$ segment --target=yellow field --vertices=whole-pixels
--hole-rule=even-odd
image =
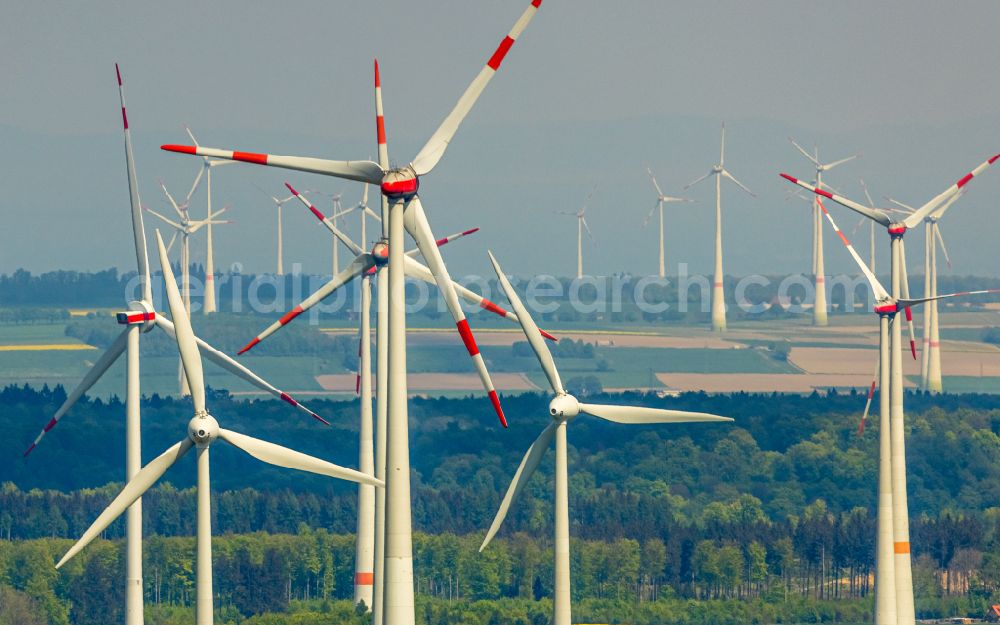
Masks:
[[[0,352],[25,351],[69,351],[96,350],[97,348],[93,346],[79,343],[73,344],[31,344],[9,345],[0,345]]]

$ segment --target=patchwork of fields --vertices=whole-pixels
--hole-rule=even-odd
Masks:
[[[736,324],[727,333],[717,334],[698,326],[641,326],[548,328],[560,338],[594,344],[592,357],[556,357],[564,380],[596,379],[605,390],[647,389],[664,392],[705,391],[710,393],[739,391],[808,393],[814,390],[867,388],[876,369],[876,334],[867,314],[832,318],[831,328],[814,328],[802,322],[770,321]],[[74,386],[101,353],[97,348],[65,335],[63,324],[0,325],[0,385],[29,383]],[[1000,325],[1000,312],[955,313],[942,320],[942,363],[946,391],[1000,393],[1000,347],[980,341],[984,325]],[[481,386],[457,334],[445,328],[411,328],[407,354],[412,394],[462,395],[477,392]],[[352,362],[320,356],[283,356],[249,355],[239,360],[281,389],[302,395],[353,395],[356,370]],[[513,347],[524,338],[516,328],[487,327],[477,332],[477,338],[500,392],[521,392],[544,388],[547,384],[532,355]],[[173,394],[177,391],[178,361],[172,356],[142,356],[143,394]],[[206,374],[209,385],[243,395],[254,395],[258,391],[207,362]],[[123,393],[124,359],[93,389],[97,397]],[[904,358],[908,387],[919,382],[919,361]],[[317,330],[332,335],[353,335],[351,328],[324,327]]]

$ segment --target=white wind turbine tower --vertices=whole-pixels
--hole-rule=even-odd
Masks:
[[[658,275],[662,278],[666,276],[665,269],[665,252],[664,229],[664,206],[666,203],[685,202],[693,202],[693,200],[677,197],[665,195],[658,184],[654,175],[649,167],[647,167],[647,172],[657,193],[657,202],[651,209],[644,222],[644,226],[648,225],[654,213],[658,210],[659,214],[659,271]]]
[[[724,166],[725,144],[725,123],[723,123],[721,133],[720,161],[706,174],[686,185],[685,190],[712,176],[715,176],[716,200],[715,259],[715,264],[712,297],[712,324],[714,331],[726,331],[726,309],[724,297],[723,284],[724,279],[722,253],[721,196],[721,181],[723,177],[727,178],[752,197],[757,196],[727,171]]]
[[[583,231],[585,229],[592,242],[595,240],[585,218],[585,214],[593,195],[596,190],[596,185],[586,199],[580,210],[574,212],[564,211],[559,211],[558,214],[574,216],[577,221],[577,228],[578,232],[577,241],[577,272],[576,276],[578,279],[583,277],[583,259],[582,255],[583,239]]]
[[[915,299],[904,299],[890,295],[863,261],[820,201],[821,210],[867,279],[876,299],[874,310],[880,321],[879,366],[880,409],[878,502],[876,564],[876,625],[893,625],[907,622],[907,600],[912,605],[912,583],[909,576],[908,556],[904,561],[900,559],[901,551],[908,555],[909,545],[907,528],[906,543],[898,541],[899,519],[906,519],[905,483],[901,502],[895,487],[895,474],[899,465],[895,438],[898,431],[892,404],[897,394],[885,391],[892,385],[893,366],[897,372],[902,359],[897,348],[890,355],[890,326],[894,327],[897,346],[899,337],[897,314],[915,305],[935,301],[939,299],[997,292],[993,290],[966,292]]]
[[[499,529],[511,505],[530,480],[553,439],[555,439],[554,548],[555,564],[553,625],[571,625],[567,447],[566,425],[580,414],[587,414],[613,422],[625,424],[641,424],[725,421],[733,421],[729,418],[709,414],[639,407],[582,403],[564,389],[552,356],[534,322],[491,252],[490,258],[501,285],[538,360],[555,395],[548,405],[552,420],[528,449],[515,474],[492,524],[480,548],[480,552],[487,546]]]
[[[282,215],[283,205],[294,198],[294,194],[283,198],[279,198],[266,192],[255,184],[254,186],[272,200],[276,207],[277,211],[277,253],[276,276],[284,276],[283,265],[283,219]],[[234,161],[219,161],[222,162],[231,163]]]
[[[891,336],[890,385],[880,387],[889,391],[891,451],[893,526],[896,608],[899,624],[913,625],[915,621],[910,550],[906,481],[902,358],[902,334],[898,323],[893,323]],[[885,210],[873,209],[828,191],[814,187],[785,173],[779,174],[787,180],[866,216],[887,228],[891,242],[890,253],[892,298],[898,301],[908,301],[909,291],[906,276],[906,260],[903,238],[907,230],[916,227],[928,215],[960,190],[971,180],[1000,158],[998,153],[977,167],[901,221],[894,221]],[[916,360],[911,310],[907,305],[903,310],[909,328],[911,353]]]
[[[431,172],[438,163],[464,120],[500,66],[513,44],[537,12],[542,0],[532,1],[446,117],[414,159],[401,168],[390,168],[380,101],[380,84],[376,84],[376,127],[378,135],[379,161],[341,161],[201,148],[194,146],[162,146],[168,151],[224,158],[300,170],[380,185],[384,200],[382,254],[374,255],[380,265],[385,265],[388,256],[387,288],[378,290],[387,294],[386,307],[387,317],[384,323],[388,336],[385,364],[387,374],[377,379],[387,379],[386,486],[385,503],[384,586],[382,599],[375,597],[376,624],[411,625],[415,622],[410,495],[406,360],[404,266],[403,232],[408,232],[416,241],[436,280],[499,417],[503,420],[499,400],[457,298],[447,269],[436,246],[418,194],[420,178]],[[376,473],[380,470],[376,457]]]
[[[206,222],[206,256],[203,313],[207,315],[217,311],[216,298],[216,289],[214,281],[214,259],[212,226],[214,222],[212,207],[212,169],[217,166],[233,164],[233,161],[204,157],[203,162],[203,167],[197,176],[185,201],[185,205],[189,207],[190,201],[198,186],[203,175],[206,180],[206,195],[207,199]],[[189,127],[185,124],[184,128],[194,144],[198,145],[197,141]],[[187,309],[190,313],[190,305]]]
[[[154,310],[146,244],[128,119],[125,110],[123,81],[116,65],[124,128],[126,167],[130,201],[133,238],[138,274],[141,281],[142,293],[140,301],[129,302],[128,311],[117,313],[117,321],[126,327],[72,391],[23,455],[28,456],[46,435],[75,404],[108,370],[122,354],[126,352],[126,479],[131,481],[141,469],[139,348],[140,336],[156,327],[174,337],[174,325]],[[137,499],[128,509],[126,523],[126,625],[143,625],[141,525],[141,500]],[[222,368],[286,402],[328,425],[326,421],[225,354],[196,338],[198,345],[205,356]]]
[[[828,326],[828,311],[825,278],[825,269],[823,243],[823,231],[818,202],[814,195],[813,206],[813,267],[815,291],[815,298],[813,310],[813,323],[817,326]],[[825,164],[819,161],[818,148],[814,147],[814,154],[811,155],[789,136],[789,140],[800,153],[814,165],[815,169],[814,187],[823,188],[828,188],[822,181],[823,173],[852,160],[858,158],[858,154]]]
[[[384,483],[370,475],[344,468],[284,447],[219,427],[218,421],[206,410],[204,378],[198,344],[193,332],[171,269],[164,244],[157,232],[160,260],[165,280],[169,305],[175,325],[175,337],[192,393],[194,414],[188,424],[186,436],[140,470],[55,566],[59,568],[97,537],[133,503],[141,497],[178,460],[193,448],[197,448],[197,506],[196,625],[209,625],[213,622],[214,600],[212,582],[210,477],[209,472],[209,448],[217,440],[224,441],[265,463],[380,487]]]

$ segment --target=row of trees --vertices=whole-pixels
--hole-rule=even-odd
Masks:
[[[768,545],[757,540],[742,544],[733,539],[704,539],[680,545],[671,536],[640,541],[625,538],[612,541],[572,540],[571,545],[573,604],[599,603],[640,614],[645,604],[694,606],[691,601],[729,601],[726,605],[790,604],[799,610],[839,604],[857,617],[870,609],[870,557],[860,569],[846,569],[835,553],[816,560],[811,553],[817,548],[798,539],[829,525],[839,531],[873,530],[862,513],[853,515],[863,528],[846,518],[830,518],[818,508],[812,512],[826,520],[803,521],[793,537],[784,537]],[[287,611],[298,605],[347,599],[352,595],[354,536],[301,527],[296,534],[224,534],[213,539],[215,605],[222,613],[243,617]],[[415,534],[414,541],[415,588],[418,595],[450,604],[514,601],[546,611],[553,579],[551,541],[522,532],[498,541],[479,554],[480,536]],[[54,623],[97,625],[121,620],[124,560],[122,541],[98,541],[57,572],[52,564],[72,543],[64,539],[40,539],[31,541],[0,542],[0,587],[11,586]],[[153,536],[144,540],[144,601],[154,607],[192,607],[195,593],[194,538]],[[964,589],[949,596],[940,582],[944,574],[928,555],[917,555],[914,570],[920,616],[937,616],[950,605],[982,606],[995,597],[1000,585],[1000,554],[982,554],[975,568],[961,573],[969,579]],[[675,550],[691,564],[679,580],[671,569]]]

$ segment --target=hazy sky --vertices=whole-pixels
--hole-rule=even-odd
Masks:
[[[587,216],[596,238],[585,251],[585,269],[594,273],[655,271],[656,232],[641,225],[655,198],[644,169],[651,164],[668,194],[704,173],[718,159],[719,123],[729,126],[727,167],[759,196],[755,199],[724,185],[726,273],[808,271],[809,231],[806,204],[786,200],[779,170],[810,178],[812,168],[787,142],[790,134],[831,161],[861,151],[864,157],[833,171],[827,179],[851,197],[861,196],[857,178],[864,176],[877,199],[886,193],[918,205],[1000,149],[1000,81],[996,81],[996,28],[1000,21],[1000,2],[708,2],[547,0],[458,134],[440,166],[422,181],[421,197],[438,236],[478,224],[483,232],[449,247],[444,255],[454,275],[490,271],[484,249],[491,247],[509,272],[570,274],[575,268],[575,223],[554,211],[577,209],[595,184],[599,185]],[[0,167],[3,184],[0,208],[8,226],[0,229],[0,271],[133,267],[114,63],[122,64],[144,203],[168,211],[155,180],[161,175],[176,194],[183,195],[201,163],[157,149],[161,143],[187,143],[180,124],[189,123],[206,146],[339,158],[366,158],[375,154],[371,60],[380,58],[391,157],[404,163],[416,153],[523,10],[528,0],[390,2],[10,3],[0,26]],[[231,203],[235,224],[216,230],[217,268],[240,260],[248,271],[274,270],[274,209],[252,183],[279,193],[282,181],[344,193],[348,204],[360,197],[361,185],[248,165],[219,169],[214,185],[216,205]],[[970,186],[970,192],[941,223],[957,273],[1000,274],[994,197],[1000,192],[1000,171],[989,172]],[[710,272],[714,193],[709,183],[688,192],[699,203],[670,206],[667,263],[688,262],[692,272]],[[329,271],[329,237],[301,206],[288,204],[285,225],[285,268],[299,261],[307,273]],[[826,233],[829,272],[849,269],[846,255]],[[858,220],[840,208],[833,213],[849,234]],[[921,235],[915,235],[909,262],[920,264]],[[203,259],[203,239],[197,238],[193,260]],[[193,214],[203,214],[203,195],[198,195]],[[867,254],[867,237],[857,233],[859,247]]]

